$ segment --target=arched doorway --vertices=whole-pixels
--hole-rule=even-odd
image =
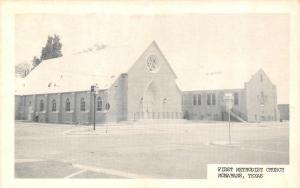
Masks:
[[[144,114],[144,118],[150,119],[154,119],[162,110],[161,109],[161,99],[160,90],[156,82],[152,81],[146,88],[144,93],[143,100],[142,109]]]

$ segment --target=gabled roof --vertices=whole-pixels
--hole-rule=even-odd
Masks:
[[[266,80],[273,85],[274,85],[272,81],[271,81],[269,77],[261,67],[251,78],[251,79],[247,81],[247,83],[251,82],[254,78],[256,76],[259,78],[258,76],[263,75],[264,76],[264,80]]]
[[[121,73],[126,73],[134,64],[147,48],[147,46],[136,45],[138,46],[122,45],[124,46],[107,46],[102,49],[75,55],[71,55],[44,61],[38,66],[24,79],[16,78],[15,93],[20,95],[69,92],[90,90],[90,86],[97,83],[99,89],[108,89]],[[250,80],[253,74],[263,71],[261,68],[258,72],[255,67],[247,66],[241,66],[244,64],[238,64],[234,63],[225,65],[219,62],[211,63],[200,62],[194,66],[182,66],[174,70],[176,66],[172,66],[172,63],[178,64],[180,62],[171,62],[169,65],[175,77],[178,86],[181,91],[210,90],[231,89],[239,89],[244,88],[244,84]],[[161,51],[154,40],[149,46],[154,45],[160,53]],[[167,61],[168,54],[162,54]]]
[[[99,89],[108,89],[121,73],[126,73],[139,57],[146,48],[147,46],[142,47],[138,46],[134,47],[127,45],[121,46],[107,46],[103,49],[79,54],[66,56],[43,61],[40,65],[39,65],[24,79],[16,79],[15,90],[16,94],[33,94],[54,93],[90,90],[90,86],[97,83]]]
[[[175,78],[176,80],[178,78],[175,72],[174,71],[173,67],[171,66],[168,60],[165,56],[161,49],[160,48],[154,40],[152,43],[156,48],[162,56],[167,63],[167,65],[171,71]]]

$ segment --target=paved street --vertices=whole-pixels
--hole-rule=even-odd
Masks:
[[[177,124],[140,124],[98,125],[96,131],[92,131],[92,127],[83,125],[66,125],[16,122],[15,173],[16,178],[203,178],[207,177],[206,165],[220,163],[269,164],[289,164],[288,123],[270,123],[250,124],[234,123],[231,128],[233,146],[228,146],[228,126],[225,122],[205,123],[193,122]]]

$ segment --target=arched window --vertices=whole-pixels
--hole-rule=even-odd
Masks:
[[[201,94],[198,94],[198,105],[201,105]]]
[[[56,111],[56,100],[54,98],[52,101],[52,111]]]
[[[81,111],[85,111],[85,102],[84,98],[81,98],[80,103],[80,109]]]
[[[42,100],[40,100],[40,111],[44,111],[44,101]]]
[[[102,107],[103,103],[102,99],[103,98],[99,97],[97,99],[97,111],[102,111],[103,109],[103,105]]]
[[[197,105],[197,97],[194,93],[193,98],[193,105]]]
[[[65,111],[70,111],[70,101],[68,97],[66,100],[66,104]]]
[[[105,108],[108,112],[110,108],[110,104],[108,103],[106,103]]]
[[[207,105],[211,105],[212,104],[211,99],[212,99],[211,94],[207,94]]]

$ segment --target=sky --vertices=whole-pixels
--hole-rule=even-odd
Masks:
[[[218,72],[227,69],[231,69],[238,75],[254,74],[258,69],[262,68],[277,87],[278,104],[289,103],[289,96],[289,18],[287,14],[189,14],[181,14],[150,14],[146,15],[136,14],[121,15],[115,14],[78,14],[70,15],[48,14],[29,14],[17,15],[15,21],[15,63],[30,62],[34,56],[40,56],[41,49],[45,45],[48,35],[58,34],[61,38],[63,55],[73,54],[96,44],[104,44],[109,46],[130,45],[139,45],[143,46],[155,40],[171,65],[179,77],[190,75],[197,75],[201,69],[210,72]]]

